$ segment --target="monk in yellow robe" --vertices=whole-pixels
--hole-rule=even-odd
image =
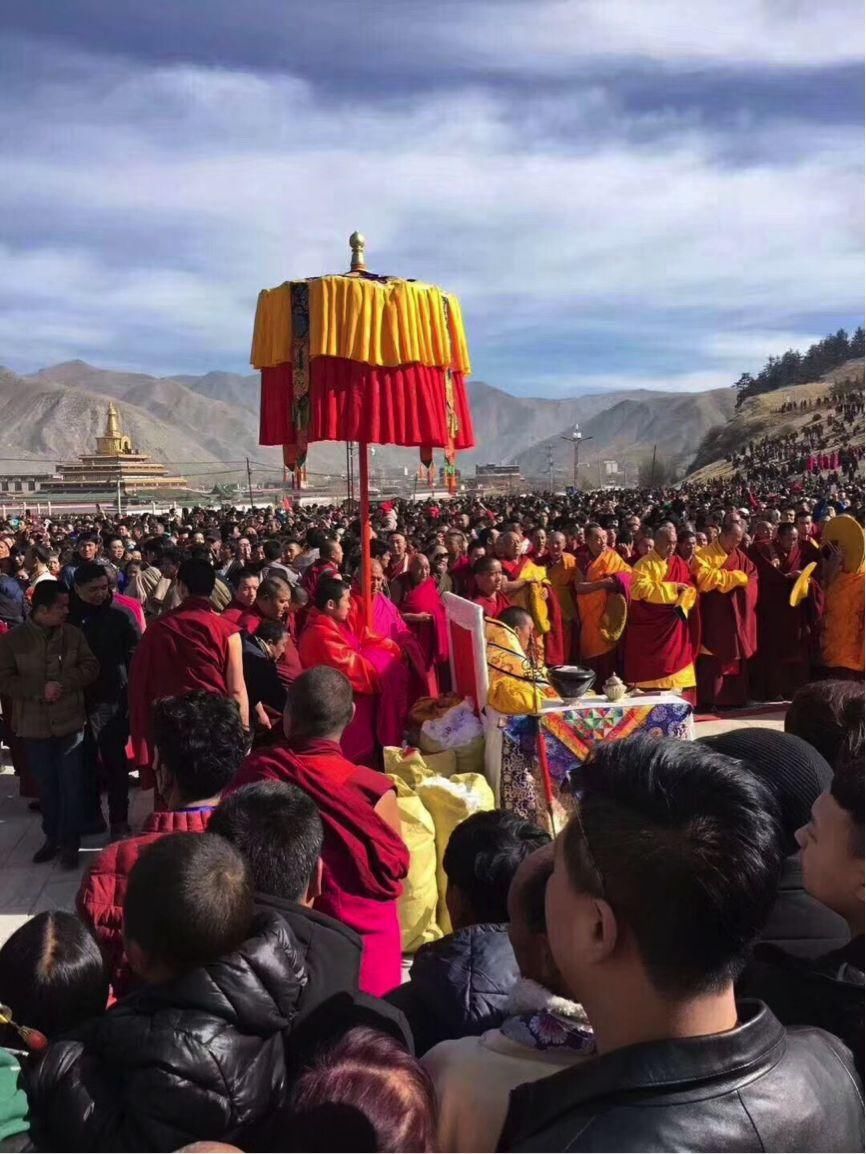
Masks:
[[[654,532],[653,548],[634,564],[625,647],[625,680],[641,689],[675,690],[696,705],[696,675],[694,662],[699,646],[699,622],[696,610],[697,593],[687,562],[676,553],[677,532],[672,523],[663,523]]]
[[[745,706],[748,699],[748,663],[757,651],[757,620],[758,574],[755,565],[742,548],[744,530],[741,521],[726,517],[719,538],[696,551],[691,567],[700,596],[701,648],[697,664],[698,704],[723,708]]]
[[[527,554],[522,552],[523,540],[518,533],[511,531],[503,534],[501,566],[506,579],[502,590],[512,605],[525,609],[532,617],[536,632],[543,641],[546,663],[551,666],[565,664],[567,648],[565,644],[559,603],[552,591],[545,568],[532,560]]]
[[[600,687],[616,671],[617,643],[603,626],[609,596],[628,595],[632,570],[616,551],[608,546],[605,530],[597,523],[586,525],[585,540],[589,560],[583,572],[578,571],[574,587],[580,624],[580,638],[579,649],[581,664],[596,671],[596,684]]]
[[[549,539],[548,558],[545,566],[548,580],[557,598],[561,613],[566,650],[565,658],[568,663],[577,651],[578,640],[577,621],[577,608],[573,588],[577,571],[577,562],[575,557],[567,551],[567,538],[563,532],[554,532]]]
[[[864,577],[864,564],[862,560],[862,546],[859,552],[847,540],[842,546],[827,544],[831,554],[823,563],[822,580],[824,592],[824,614],[821,641],[821,658],[825,673],[832,678],[862,681],[864,672]]]
[[[485,620],[485,631],[489,685],[487,704],[500,713],[511,715],[528,715],[540,713],[544,704],[561,700],[549,681],[547,670],[537,659],[535,627],[531,615],[525,610],[513,606],[505,610],[501,618]]]

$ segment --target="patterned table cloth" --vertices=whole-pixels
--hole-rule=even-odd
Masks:
[[[571,790],[580,787],[580,767],[598,742],[622,739],[640,731],[653,735],[690,740],[694,738],[693,706],[676,695],[660,694],[611,703],[601,698],[547,710],[540,716],[516,716],[504,718],[499,779],[500,805],[555,832],[565,823],[571,804]],[[552,807],[548,802],[542,756],[545,760],[553,798]]]

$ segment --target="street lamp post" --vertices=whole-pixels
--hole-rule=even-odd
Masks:
[[[560,438],[572,443],[574,452],[573,467],[573,487],[575,490],[579,489],[579,455],[581,442],[593,439],[592,435],[586,436],[581,432],[579,424],[576,423],[571,434]]]

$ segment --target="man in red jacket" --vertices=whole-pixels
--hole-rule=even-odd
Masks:
[[[101,852],[83,878],[77,897],[78,913],[93,932],[107,960],[115,997],[124,996],[134,979],[128,966],[123,945],[123,906],[129,875],[143,848],[167,834],[179,832],[203,832],[222,793],[241,766],[246,750],[246,737],[236,704],[227,698],[199,690],[181,697],[163,698],[153,706],[153,729],[156,787],[165,800],[166,809],[153,812],[145,820],[142,835],[113,843]]]

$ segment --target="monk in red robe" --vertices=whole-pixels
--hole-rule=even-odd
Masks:
[[[152,784],[151,706],[155,700],[201,690],[231,698],[237,702],[245,729],[249,727],[249,708],[243,670],[241,635],[238,627],[215,612],[210,601],[215,582],[215,571],[206,560],[187,560],[180,567],[178,579],[182,600],[180,606],[152,622],[137,646],[130,670],[129,698],[130,736],[134,764],[142,770],[142,785],[147,788]]]
[[[386,574],[389,584],[408,570],[409,558],[408,544],[404,534],[395,531],[389,537],[390,559]]]
[[[367,630],[359,636],[347,624],[352,608],[350,588],[336,578],[326,577],[319,582],[313,608],[300,639],[299,654],[304,670],[323,665],[339,670],[349,679],[354,693],[355,715],[343,734],[342,743],[344,755],[357,764],[376,763],[379,746],[401,745],[409,706],[409,673],[398,645]]]
[[[232,600],[223,612],[223,619],[240,626],[241,619],[250,612],[255,602],[260,583],[260,576],[251,570],[241,570],[235,580]]]
[[[748,663],[757,650],[757,619],[758,575],[754,563],[741,548],[744,532],[742,522],[727,518],[721,532],[715,541],[697,550],[691,567],[700,596],[702,643],[697,665],[698,700],[704,706],[727,708],[744,706],[748,699]]]
[[[451,581],[452,591],[457,595],[468,599],[471,598],[474,587],[472,564],[468,556],[466,536],[460,531],[454,531],[447,534],[445,538],[445,547],[448,552],[448,575]]]
[[[400,832],[400,820],[393,786],[385,775],[350,762],[340,744],[353,710],[353,689],[346,677],[335,669],[319,666],[304,673],[290,688],[284,719],[285,739],[251,754],[228,791],[261,780],[278,780],[297,786],[314,799],[324,826],[321,891],[313,907],[347,925],[361,935],[363,948],[359,985],[364,992],[380,997],[401,983],[401,937],[397,906],[410,858]]]
[[[430,691],[426,663],[417,639],[393,602],[385,593],[386,585],[384,570],[379,560],[372,559],[370,565],[373,610],[372,631],[376,636],[393,641],[399,646],[407,659],[412,676],[409,693],[409,704],[410,708],[419,697],[429,695]],[[362,636],[364,632],[360,577],[358,573],[352,587],[352,606],[347,623],[351,631],[357,636]]]
[[[446,613],[436,581],[431,575],[430,562],[424,553],[417,552],[412,555],[407,573],[397,578],[392,585],[393,600],[404,620],[415,636],[420,648],[427,675],[430,696],[438,696],[448,680],[449,639]]]
[[[570,647],[569,641],[566,637],[558,600],[551,586],[545,569],[521,552],[523,541],[517,532],[511,531],[503,534],[501,563],[505,579],[504,592],[512,604],[525,609],[533,618],[538,635],[543,639],[545,662],[549,667],[565,664]]]
[[[752,697],[760,701],[790,700],[798,688],[808,682],[822,606],[821,593],[817,581],[811,580],[808,596],[798,605],[791,608],[790,596],[793,585],[807,563],[796,526],[786,522],[779,525],[775,541],[753,543],[747,553],[757,568],[758,578],[757,623],[759,647],[751,660],[749,673]]]
[[[624,647],[625,681],[643,690],[674,690],[696,705],[696,673],[694,664],[699,648],[699,622],[696,604],[697,592],[687,563],[676,554],[677,532],[671,522],[659,526],[654,535],[652,549],[637,560],[633,570],[627,628]]]
[[[503,611],[510,607],[511,603],[503,591],[505,581],[501,561],[493,555],[484,555],[476,561],[473,570],[476,593],[471,601],[481,606],[486,618],[498,619]]]
[[[343,551],[341,543],[337,540],[329,538],[322,543],[319,550],[319,558],[307,567],[301,582],[302,587],[308,594],[310,598],[314,598],[318,583],[324,576],[340,577],[340,571],[343,561]]]
[[[279,577],[266,577],[258,586],[254,603],[244,611],[231,614],[230,609],[223,612],[223,619],[234,622],[241,632],[253,637],[263,621],[278,621],[286,625],[289,631],[284,652],[276,663],[276,669],[282,683],[287,686],[300,675],[302,668],[296,643],[291,631],[291,613],[293,592],[289,585]]]

